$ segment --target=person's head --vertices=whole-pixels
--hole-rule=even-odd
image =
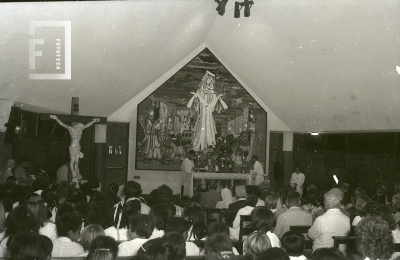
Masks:
[[[265,205],[267,208],[271,210],[276,209],[277,205],[278,197],[275,195],[270,195],[266,197],[265,201]]]
[[[337,248],[333,247],[329,248],[321,248],[314,250],[309,260],[345,260],[346,258],[342,252]]]
[[[100,236],[105,236],[105,234],[103,229],[100,225],[94,224],[93,224],[86,226],[82,231],[80,236],[81,238],[81,242],[83,246],[86,250],[88,250],[90,245],[94,239]]]
[[[98,189],[100,187],[100,183],[99,179],[95,176],[91,176],[88,180],[88,182],[87,182],[89,185],[91,189]]]
[[[183,235],[185,240],[187,239],[187,233],[190,228],[190,225],[188,221],[181,217],[172,217],[167,219],[165,230],[166,233],[171,232],[176,232]]]
[[[72,196],[73,192],[72,193],[72,189],[70,185],[67,181],[63,181],[59,183],[58,188],[57,194],[62,194],[68,199]]]
[[[23,156],[20,161],[21,161],[21,165],[25,168],[29,167],[30,161],[30,159],[28,157],[24,156]]]
[[[356,232],[356,244],[358,251],[362,254],[364,258],[367,257],[372,260],[381,259],[388,259],[392,256],[394,244],[392,234],[388,224],[383,218],[376,216],[367,216],[362,219],[355,228]]]
[[[166,203],[171,202],[173,197],[173,193],[172,189],[168,186],[164,184],[160,186],[159,186],[157,190],[158,190],[157,194],[158,196],[158,200],[162,203]]]
[[[128,226],[129,224],[129,219],[130,217],[139,213],[140,213],[141,209],[141,203],[140,199],[136,198],[130,198],[123,204],[122,211],[121,219],[119,227],[124,228]],[[118,215],[115,220],[115,224],[117,224],[118,226],[119,216],[120,215]]]
[[[210,223],[207,228],[207,237],[209,237],[213,235],[213,234],[220,233],[224,233],[228,235],[230,234],[229,232],[229,228],[227,224],[222,222],[216,221],[211,223]]]
[[[216,184],[213,180],[209,185],[209,189],[214,190],[218,189],[217,188],[217,182]]]
[[[349,191],[349,189],[350,187],[348,183],[343,183],[341,186],[342,191],[344,192]]]
[[[272,247],[272,248],[267,249],[263,255],[258,259],[262,260],[290,260],[290,258],[286,252],[281,248],[276,247]]]
[[[217,255],[221,252],[228,251],[232,252],[232,242],[228,235],[224,233],[216,233],[206,239],[205,244],[205,252],[207,256],[212,255]]]
[[[205,237],[207,228],[204,218],[203,212],[201,206],[195,203],[188,203],[184,208],[183,212],[183,216],[190,224],[193,228],[192,230],[194,238],[199,240]]]
[[[360,187],[358,187],[352,191],[351,196],[351,201],[354,207],[354,205],[355,205],[357,201],[357,197],[362,194],[365,194],[365,190]]]
[[[187,158],[189,158],[191,161],[195,156],[196,155],[194,150],[190,150],[189,152],[188,150],[187,156],[186,154]]]
[[[128,181],[124,187],[124,190],[125,200],[127,200],[130,198],[138,198],[141,196],[142,192],[141,186],[138,182],[134,181]]]
[[[114,221],[113,219],[114,215],[114,211],[113,207],[109,204],[105,202],[99,202],[91,204],[87,214],[87,219],[85,219],[85,224],[96,224],[101,226],[104,230],[114,225]],[[81,208],[86,208],[87,204],[89,203],[84,203]],[[80,206],[80,202],[77,206],[76,204],[76,210],[78,210],[78,206]]]
[[[299,207],[300,205],[300,199],[301,195],[296,191],[292,191],[288,194],[287,201],[287,205],[289,208],[292,207]]]
[[[104,202],[108,203],[108,197],[104,194],[101,192],[95,191],[91,194],[93,194],[90,199],[90,202],[91,204],[97,202]]]
[[[262,181],[259,185],[261,192],[267,191],[270,190],[271,186],[271,184],[269,180],[265,180],[263,181]]]
[[[388,223],[389,229],[394,230],[397,228],[397,224],[395,220],[391,210],[388,206],[383,204],[379,204],[373,209],[373,213],[375,216],[379,216],[381,217]]]
[[[157,238],[148,241],[142,245],[137,254],[137,259],[140,260],[181,260],[172,246],[163,238]]]
[[[11,159],[8,159],[6,163],[6,165],[5,169],[9,169],[8,168],[12,170],[16,167],[16,163],[15,160]]]
[[[86,259],[95,260],[115,260],[118,254],[118,245],[116,241],[111,237],[105,236],[97,236],[92,242],[89,247],[89,251],[88,258]]]
[[[244,198],[246,197],[246,190],[245,186],[237,186],[235,189],[235,195],[237,199]]]
[[[271,210],[268,209],[264,207],[256,207],[251,213],[251,220],[252,224],[255,229],[256,230],[265,233],[272,230],[272,229],[274,225],[274,215]]]
[[[339,188],[333,188],[329,191],[335,193],[339,199],[339,201],[340,203],[343,197],[343,191]]]
[[[292,191],[292,190],[288,188],[283,188],[285,189],[280,190],[279,195],[280,201],[282,204],[282,205],[286,204],[287,200],[287,197],[290,191]]]
[[[252,194],[248,196],[247,195],[246,201],[247,199],[247,206],[255,207],[258,201],[258,199],[257,195],[253,194]]]
[[[17,234],[11,239],[8,249],[11,255],[11,259],[18,260],[45,260],[50,259],[53,248],[53,244],[51,240],[46,236],[37,234],[37,233],[29,231],[24,231]]]
[[[369,203],[370,199],[369,198],[366,194],[360,194],[357,198],[355,206],[356,212],[356,214],[362,217],[366,216],[365,206]]]
[[[250,255],[257,259],[262,255],[264,254],[266,250],[272,247],[271,242],[269,238],[265,233],[261,232],[255,232],[250,235],[244,243],[243,248],[244,255],[245,254]]]
[[[36,233],[38,233],[39,227],[36,223],[35,217],[34,216],[32,212],[28,207],[24,206],[18,206],[12,210],[7,217],[5,222],[5,226],[6,230],[5,233],[5,237],[11,236],[18,233],[25,231],[32,231]]]
[[[41,196],[38,195],[30,197],[27,201],[26,206],[31,210],[35,218],[36,222],[39,227],[43,227],[48,221],[47,212],[47,208],[44,201]]]
[[[128,233],[130,240],[134,239],[135,238],[144,238],[148,239],[151,236],[155,226],[154,225],[154,221],[152,217],[148,215],[140,214],[135,214],[129,218],[129,226]]]
[[[62,205],[61,203],[57,210],[56,215],[56,225],[57,223],[63,215],[70,214],[68,213],[73,213],[74,211],[73,207],[71,205],[64,203]]]
[[[285,233],[284,233],[281,239],[282,248],[284,249],[289,256],[296,257],[303,255],[305,244],[305,238],[303,234],[297,232],[289,231]]]
[[[326,210],[335,208],[339,208],[340,204],[340,198],[337,193],[330,191],[329,191],[325,193],[324,198],[324,202]]]
[[[151,208],[150,215],[151,216],[152,216],[155,222],[155,227],[159,230],[165,230],[166,223],[168,216],[168,210],[165,204],[157,204]]]
[[[400,211],[400,194],[397,194],[393,196],[392,199],[392,204],[393,210],[395,213],[399,213]]]
[[[297,173],[300,173],[300,167],[297,166],[295,169],[296,174]]]
[[[63,215],[56,224],[57,232],[58,236],[61,237],[67,237],[73,241],[75,242],[79,240],[80,235],[80,231],[82,226],[82,221],[79,217],[72,213],[68,213],[64,215]]]
[[[170,245],[173,248],[179,259],[183,260],[185,258],[186,254],[186,245],[184,237],[180,234],[176,232],[169,232],[171,233],[166,233],[163,237],[164,240],[165,238],[166,243]]]
[[[251,158],[251,159],[254,164],[257,160],[258,162],[258,157],[255,155],[254,154]]]

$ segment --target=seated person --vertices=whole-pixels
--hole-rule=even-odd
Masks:
[[[171,233],[166,233],[163,237],[163,238],[167,244],[169,244],[174,250],[176,254],[180,260],[184,260],[186,255],[186,246],[185,241],[182,235],[176,232],[169,232]]]
[[[164,185],[159,186],[157,189],[157,198],[160,203],[172,204],[175,208],[175,216],[177,217],[181,217],[182,215],[183,209],[177,205],[175,205],[172,201],[173,197],[173,193],[172,189],[168,186],[164,184]]]
[[[263,255],[258,259],[260,260],[290,260],[290,259],[287,253],[281,248],[273,247],[268,249],[267,249]]]
[[[270,240],[266,234],[262,232],[253,232],[246,240],[244,243],[243,247],[243,251],[245,255],[250,255],[255,260],[262,258],[262,256],[266,251],[268,249],[272,247],[271,244]]]
[[[52,242],[47,236],[36,234],[38,233],[27,231],[19,233],[13,237],[12,242],[9,248],[11,255],[11,259],[16,260],[23,260],[30,259],[41,260],[45,260],[50,259],[53,246]]]
[[[303,234],[297,232],[289,231],[285,233],[284,233],[281,239],[282,247],[290,257],[290,260],[307,260],[307,259],[303,254],[305,246],[305,239]]]
[[[198,256],[200,253],[200,251],[196,244],[192,243],[194,242],[187,241],[188,239],[188,232],[190,228],[190,226],[189,222],[184,219],[180,217],[173,217],[168,219],[166,225],[165,229],[165,233],[174,232],[176,232],[182,235],[186,242],[186,248],[185,246],[187,256]]]
[[[217,187],[217,185],[214,181],[210,183],[209,187],[209,191],[201,193],[199,201],[200,206],[204,208],[215,208],[217,203],[218,202],[222,200],[221,194],[220,193],[216,191]]]
[[[142,196],[142,191],[141,186],[138,182],[134,181],[128,181],[124,187],[123,191],[124,195],[125,196],[121,197],[122,204],[132,198],[138,198],[141,202],[140,213],[143,214],[149,214],[150,210],[150,207],[146,205],[144,199],[140,196]]]
[[[321,248],[314,250],[309,260],[345,260],[346,258],[344,254],[338,249],[334,247],[329,247],[331,248]]]
[[[257,203],[258,199],[256,195],[252,194],[247,197],[247,206],[246,206],[242,208],[238,211],[236,216],[233,222],[233,227],[234,228],[230,229],[230,237],[233,239],[237,239],[239,238],[240,226],[240,216],[243,215],[250,215]]]
[[[164,236],[166,223],[168,217],[172,217],[172,216],[171,212],[168,212],[168,207],[164,204],[160,203],[155,205],[154,205],[151,210],[149,215],[152,216],[155,222],[155,228],[150,238],[151,239],[162,237]]]
[[[231,191],[227,188],[223,188],[221,191],[221,193],[222,201],[217,202],[216,206],[214,207],[218,208],[223,209],[228,209],[229,205],[232,203],[233,203],[232,195]]]
[[[355,213],[356,213],[352,223],[352,226],[356,226],[362,218],[366,216],[367,214],[365,206],[369,203],[370,199],[369,198],[366,194],[362,194],[357,197],[357,201],[355,207]]]
[[[137,259],[140,260],[181,260],[176,252],[170,243],[166,242],[166,240],[162,238],[157,238],[148,241],[141,246],[138,251],[137,255]]]
[[[256,230],[265,234],[269,237],[270,241],[272,247],[281,247],[281,244],[279,239],[275,234],[271,232],[273,230],[274,226],[274,216],[272,212],[268,209],[264,207],[256,207],[251,213],[251,219],[252,225],[255,229]]]
[[[183,215],[184,219],[188,221],[191,226],[189,230],[188,239],[188,241],[199,240],[205,240],[205,237],[207,228],[202,209],[197,203],[188,203],[185,207],[183,213]]]
[[[90,246],[90,245],[94,239],[100,236],[105,236],[105,234],[103,228],[99,225],[95,224],[91,224],[87,226],[82,230],[81,235],[79,240],[80,242],[83,246],[86,251],[88,251]]]
[[[231,213],[229,220],[226,222],[232,223],[236,216],[239,210],[247,205],[246,196],[246,190],[245,186],[237,186],[235,189],[235,196],[237,200],[236,202],[230,203],[228,209]]]
[[[278,210],[276,209],[277,205],[278,198],[277,196],[272,194],[272,195],[267,196],[265,200],[265,206],[269,209],[274,213]]]
[[[136,198],[129,198],[123,205],[121,209],[119,206],[116,207],[114,215],[114,226],[108,227],[110,228],[105,229],[105,235],[113,237],[117,241],[124,241],[128,240],[128,234],[129,218],[134,215],[138,214],[141,210],[141,203],[140,199]]]
[[[207,229],[207,238],[208,238],[215,234],[219,233],[223,233],[229,236],[230,235],[230,231],[228,225],[225,223],[216,221],[211,223],[210,223]],[[236,248],[234,247],[233,246],[232,251],[234,255],[239,255],[239,254]],[[203,255],[205,254],[205,250],[204,250],[199,254]]]
[[[95,238],[90,245],[87,260],[91,260],[106,259],[114,260],[117,258],[118,250],[118,245],[116,241],[112,238],[107,236],[100,236],[96,238]]]
[[[72,213],[68,213],[64,215],[57,221],[56,226],[58,235],[58,239],[54,240],[53,243],[52,257],[70,257],[83,255],[85,252],[83,246],[77,243],[80,236],[80,231],[82,227],[82,220],[78,217]]]
[[[141,214],[137,214],[129,218],[129,226],[128,233],[129,241],[123,242],[119,245],[119,251],[118,256],[136,256],[138,251],[142,245],[148,241],[153,232],[154,228],[154,222],[152,217],[148,215]]]
[[[223,233],[216,233],[209,237],[208,238],[205,243],[205,252],[207,259],[212,260],[221,258],[221,254],[223,259],[231,258],[231,256],[233,256],[232,250],[233,246],[232,247],[232,242],[228,235]]]

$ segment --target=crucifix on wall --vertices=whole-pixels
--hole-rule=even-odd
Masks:
[[[79,99],[73,98],[71,110],[73,115],[51,114],[41,114],[41,120],[56,120],[60,125],[68,130],[70,134],[71,138],[71,143],[69,147],[70,161],[70,167],[72,175],[72,182],[76,183],[79,181],[76,174],[79,174],[79,159],[83,158],[83,154],[81,151],[80,141],[82,136],[82,131],[96,123],[105,124],[107,123],[107,119],[103,117],[99,117],[79,116],[77,114],[80,106],[75,103],[79,103]],[[65,122],[71,122],[72,126],[67,125]]]

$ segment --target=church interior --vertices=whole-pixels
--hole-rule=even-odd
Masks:
[[[282,162],[286,183],[298,165],[309,183],[332,186],[334,175],[351,184],[362,183],[366,189],[374,189],[378,185],[391,185],[398,180],[400,172],[400,66],[400,2],[396,0],[366,1],[318,0],[255,0],[246,18],[243,8],[239,18],[234,18],[235,8],[234,1],[227,1],[224,16],[215,11],[219,3],[212,0],[138,0],[128,1],[8,2],[0,5],[0,170],[11,157],[18,161],[23,155],[31,158],[31,167],[41,168],[53,176],[68,155],[69,133],[50,119],[48,115],[56,114],[68,121],[87,123],[94,118],[99,118],[102,124],[83,131],[80,145],[84,156],[80,161],[80,170],[83,177],[97,176],[105,184],[113,180],[121,184],[133,179],[141,183],[144,195],[163,184],[170,186],[175,194],[180,194],[180,169],[138,167],[138,139],[143,138],[139,132],[140,104],[204,50],[209,51],[266,113],[262,158],[265,174],[272,174],[275,160]],[[12,106],[17,116],[15,127],[24,121],[22,132],[7,129],[4,125],[11,122]],[[58,74],[59,65],[66,78],[36,78],[32,75]],[[7,140],[6,131],[11,131],[12,138]],[[45,25],[37,21],[51,21]],[[56,21],[67,22],[60,26]]]

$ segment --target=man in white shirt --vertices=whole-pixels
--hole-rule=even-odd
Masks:
[[[147,242],[152,234],[155,227],[153,217],[148,215],[140,214],[136,214],[130,218],[129,222],[128,236],[130,240],[125,242],[122,242],[119,246],[118,257],[125,256],[136,256],[141,246],[146,242]]]
[[[283,234],[290,230],[290,226],[301,226],[299,225],[312,226],[312,215],[307,212],[302,210],[299,206],[300,206],[300,195],[297,191],[293,191],[288,194],[287,201],[288,210],[280,215],[277,219],[276,226],[274,232],[280,239]]]
[[[68,213],[60,218],[60,219],[56,225],[57,231],[59,238],[53,241],[53,248],[51,256],[54,257],[70,257],[79,256],[85,253],[84,248],[77,242],[80,236],[80,232],[82,225],[82,220],[78,217],[72,213]]]
[[[293,188],[302,195],[303,193],[303,185],[305,180],[305,176],[302,172],[301,174],[299,167],[296,167],[296,171],[292,173],[292,174],[290,182],[290,186]]]
[[[268,175],[264,173],[262,165],[258,160],[258,157],[255,155],[253,155],[251,160],[254,165],[253,167],[254,169],[249,171],[252,176],[252,185],[259,185],[263,180],[264,182],[264,177],[267,177]]]
[[[230,228],[230,235],[231,239],[233,239],[238,240],[239,236],[240,228],[240,216],[245,215],[250,215],[257,203],[258,199],[256,195],[252,194],[247,197],[247,206],[244,207],[240,209],[239,210],[233,222],[233,228]]]
[[[340,203],[340,199],[337,193],[330,191],[324,194],[324,201],[325,207],[327,211],[319,217],[317,217],[308,232],[308,237],[314,240],[313,245],[313,250],[318,248],[322,248],[333,247],[334,243],[332,236],[347,236],[350,232],[350,219],[346,215],[341,212],[339,207]],[[340,245],[339,248],[344,254],[346,250],[345,245]]]

